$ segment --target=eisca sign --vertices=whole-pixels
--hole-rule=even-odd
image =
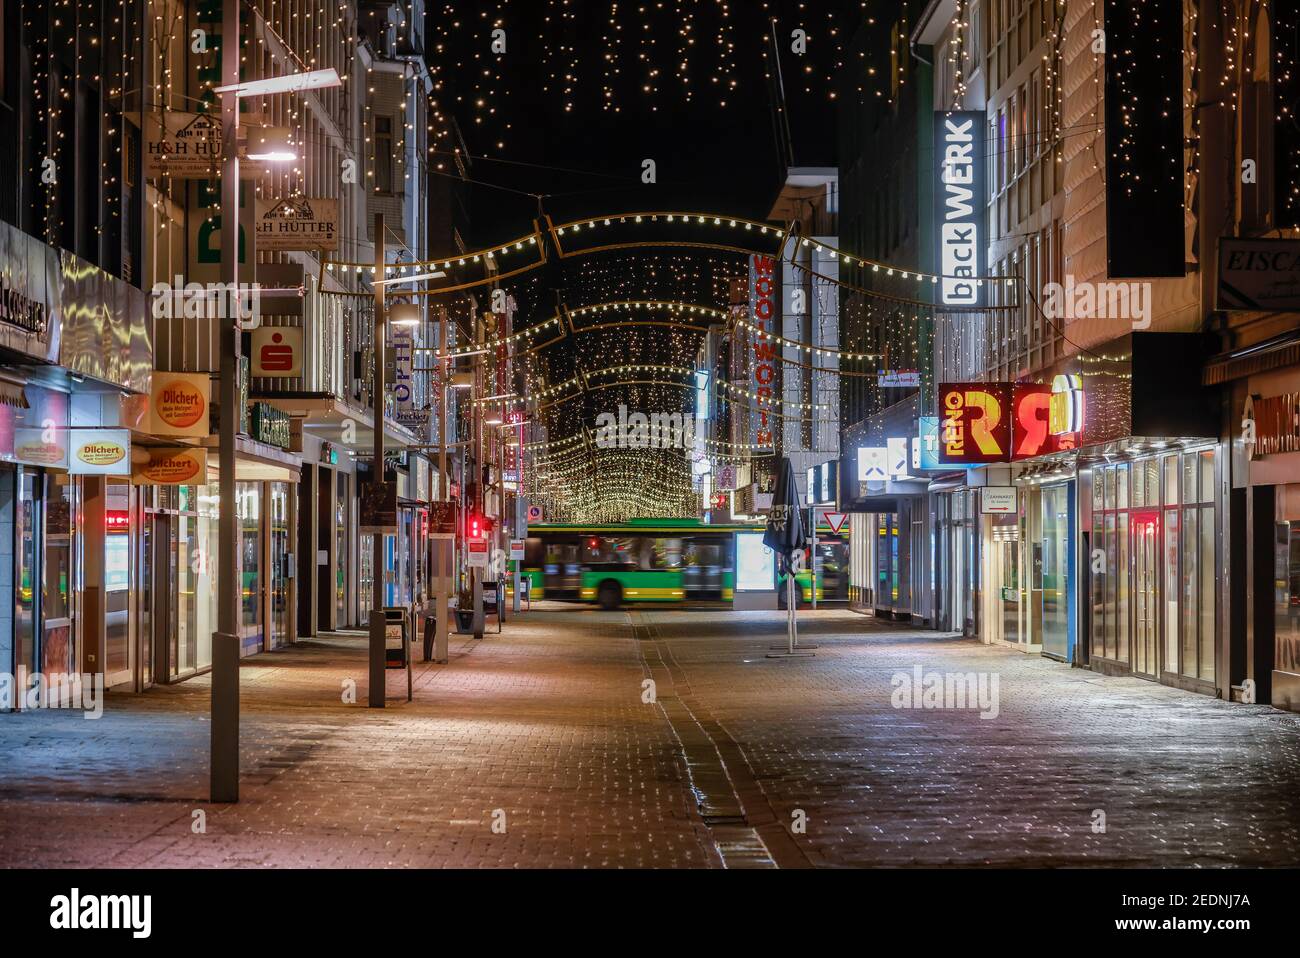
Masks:
[[[986,207],[984,163],[984,114],[980,112],[936,112],[935,117],[935,152],[938,168],[937,204],[940,272],[940,302],[946,305],[980,306],[980,288],[975,278],[981,275],[982,225]]]

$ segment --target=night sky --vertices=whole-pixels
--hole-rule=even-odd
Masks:
[[[773,114],[774,97],[769,79],[771,18],[775,20],[796,165],[835,165],[833,78],[839,59],[867,5],[861,2],[789,2],[686,0],[636,3],[482,0],[476,3],[432,4],[428,20],[429,58],[440,86],[433,95],[438,107],[455,113],[474,159],[476,186],[472,199],[473,239],[484,245],[527,230],[538,206],[531,194],[545,194],[544,207],[557,222],[583,215],[641,209],[694,209],[763,218],[781,183]],[[656,185],[641,183],[642,161],[650,157],[658,164]],[[807,31],[807,52],[799,56],[791,50],[795,28]],[[492,30],[505,29],[506,53],[491,53]]]
[[[835,166],[836,73],[867,6],[861,2],[766,2],[762,0],[665,0],[637,3],[562,0],[486,1],[436,4],[428,11],[426,46],[437,86],[431,98],[436,110],[454,113],[471,155],[470,246],[485,247],[531,231],[540,208],[557,224],[581,218],[639,212],[682,211],[765,220],[782,184],[782,164],[773,110],[781,99],[770,76],[776,33],[794,166]],[[552,445],[540,453],[551,471],[545,485],[568,485],[579,513],[634,498],[629,514],[664,514],[689,478],[680,452],[633,456],[565,445],[622,404],[631,410],[689,412],[695,400],[680,374],[638,372],[623,376],[610,388],[587,387],[538,411]],[[640,246],[564,259],[552,256],[545,266],[504,284],[516,302],[515,328],[536,326],[554,316],[559,303],[571,310],[630,300],[656,300],[726,309],[731,281],[747,275],[748,256],[710,249]],[[641,323],[573,333],[538,353],[541,376],[532,391],[632,364],[662,364],[693,369],[702,334],[696,330]],[[672,227],[659,239],[729,242],[723,232],[692,224],[693,232]],[[645,242],[656,234],[650,224],[619,239]],[[645,159],[655,160],[656,183],[641,182]],[[491,51],[495,29],[505,30],[505,54]],[[600,319],[651,319],[620,309]]]

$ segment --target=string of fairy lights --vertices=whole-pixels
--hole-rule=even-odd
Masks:
[[[870,5],[866,0],[815,3],[803,0],[674,0],[479,0],[475,3],[448,1],[430,6],[426,40],[434,55],[430,68],[433,96],[446,97],[497,152],[504,150],[516,131],[513,120],[497,105],[523,84],[539,82],[545,99],[562,116],[587,107],[617,114],[633,108],[653,114],[678,107],[712,108],[725,113],[738,97],[764,95],[775,68],[771,46],[773,35],[781,41],[791,87],[812,98],[835,99],[834,77],[844,65],[848,41]]]
[[[468,116],[498,152],[513,131],[501,104],[517,78],[488,42],[501,29],[511,50],[534,44],[542,85],[572,112],[588,90],[599,89],[603,108],[612,112],[710,102],[720,109],[751,92],[748,67],[770,70],[770,38],[805,28],[813,58],[799,62],[786,81],[833,98],[847,39],[868,4],[755,3],[763,15],[737,23],[738,4],[721,0],[655,0],[581,3],[576,0],[435,4],[426,22],[431,91],[405,86],[390,149],[397,174],[406,180],[462,157],[449,135],[451,109]],[[532,263],[548,245],[570,256],[615,238],[615,229],[637,242],[636,227],[669,224],[726,233],[713,251],[661,252],[642,245],[634,260],[592,254],[565,275],[566,316],[594,325],[657,318],[713,325],[776,345],[780,363],[806,356],[811,367],[836,378],[871,375],[870,366],[919,367],[935,333],[921,321],[936,308],[925,299],[941,277],[860,257],[809,237],[790,236],[782,226],[699,212],[621,214],[576,220],[476,251],[431,259],[419,254],[384,270],[387,279],[475,265],[505,269],[508,258]],[[546,465],[548,456],[567,453],[584,463],[583,491],[599,490],[624,506],[690,490],[689,460],[681,453],[593,450],[581,432],[591,406],[572,401],[592,382],[613,386],[622,378],[657,380],[618,386],[645,407],[684,408],[691,383],[664,384],[663,377],[695,375],[699,330],[614,327],[568,338],[565,349],[538,350],[523,367],[519,399],[552,407],[522,449]],[[341,157],[362,158],[366,189],[375,189],[377,76],[360,64],[343,10],[322,3],[270,1],[254,6],[258,27],[246,36],[242,59],[254,75],[268,58],[282,68],[337,67],[345,89],[280,97],[252,107],[272,123],[289,125],[295,145],[328,145]],[[839,282],[841,326],[873,330],[874,341],[813,345],[760,329],[731,307],[729,286],[746,278],[746,265],[723,247],[773,251],[794,241],[882,283],[881,291]],[[146,75],[146,109],[214,110],[212,70],[220,47],[189,54],[186,17],[166,7],[152,33],[156,43],[142,68],[137,49],[120,46],[97,78],[126,105],[129,77]],[[51,79],[52,52],[70,28],[56,23],[47,42],[33,48],[34,97],[49,108],[55,165],[68,164],[62,129],[70,90]],[[564,328],[560,314],[534,323],[531,303],[511,334],[450,348],[451,359],[490,349],[524,353]],[[305,149],[302,161],[253,181],[258,196],[305,196],[331,180],[312,167]],[[714,371],[709,389],[742,409],[758,404],[813,413],[827,404],[763,395]],[[345,230],[346,242],[359,233],[357,254],[323,259],[320,272],[355,289],[376,278],[373,262],[359,262],[364,230]],[[176,221],[169,208],[191,202],[190,185],[164,174],[151,201],[161,231]],[[1242,21],[1227,44],[1224,88],[1233,106],[1252,26]],[[953,101],[965,95],[965,38],[972,4],[957,3]],[[705,443],[711,456],[747,457],[768,450],[763,444],[712,439]],[[337,132],[346,97],[355,97],[363,114],[361,143]],[[52,238],[66,229],[63,206],[48,202],[35,211]],[[102,158],[105,184],[118,183],[122,145],[118,136]],[[632,478],[624,485],[615,461],[658,477],[639,496]],[[479,307],[473,299],[463,298],[441,304],[466,325]],[[1051,47],[1060,50],[1065,3],[1054,0]],[[419,10],[403,0],[398,32],[410,36]],[[1198,111],[1188,108],[1190,163],[1196,167]],[[104,29],[123,25],[123,4],[103,7]],[[1058,94],[1050,102],[1054,141],[1065,128]],[[417,123],[428,124],[428,155],[414,156]],[[1060,88],[1059,57],[1045,57],[1049,87]],[[520,28],[534,15],[550,27],[533,35]],[[594,499],[575,491],[568,497],[575,514]],[[903,282],[912,290],[892,302],[882,291]],[[116,189],[108,189],[109,219],[120,218]],[[1275,76],[1292,77],[1290,61],[1274,65]],[[1014,277],[986,277],[983,281],[1011,287]],[[661,31],[657,18],[674,19],[679,29]],[[666,361],[636,364],[630,358],[650,354]],[[1100,129],[1094,96],[1090,130]],[[593,28],[601,38],[595,45],[584,42]],[[542,496],[543,470],[531,490]]]

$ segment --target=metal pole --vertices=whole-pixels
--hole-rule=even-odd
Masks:
[[[374,425],[374,440],[372,466],[372,492],[378,493],[385,477],[384,456],[384,364],[385,342],[384,285],[379,281],[385,279],[385,242],[383,213],[376,213],[374,225],[375,271],[373,279],[374,299],[373,370],[372,405]],[[373,586],[369,625],[369,668],[368,703],[371,708],[385,708],[386,677],[385,672],[386,618],[384,612],[384,532],[373,532]]]
[[[227,316],[220,320],[219,453],[218,631],[213,635],[211,695],[210,796],[212,802],[237,802],[239,797],[239,562],[236,505],[236,437],[242,412],[239,408],[240,338],[237,291],[227,297]],[[237,153],[238,117],[238,95],[232,92],[221,95],[223,133],[221,220],[222,271],[229,290],[237,290],[240,222],[239,207],[239,167]],[[240,37],[239,0],[223,0],[222,85],[238,85]]]
[[[815,612],[817,605],[817,552],[816,507],[812,501],[813,497],[810,489],[809,522],[809,527],[811,534],[811,540],[809,557],[812,571],[812,585],[811,589],[812,607]]]
[[[483,486],[483,404],[475,400],[472,404],[473,447],[474,453],[473,478],[475,493],[472,505],[477,515],[485,515],[486,492]],[[473,600],[473,627],[475,639],[483,639],[485,620],[482,592],[483,572],[477,567],[470,567],[469,571]],[[486,395],[486,365],[482,354],[475,356],[474,398]],[[480,316],[476,322],[476,349],[481,348],[486,336],[483,320]]]
[[[440,376],[442,387],[442,405],[439,421],[439,468],[441,501],[450,501],[450,482],[447,470],[447,422],[449,413],[450,383],[452,372],[452,362],[449,355],[448,339],[449,333],[449,310],[444,308],[441,319],[440,348],[439,356]]]

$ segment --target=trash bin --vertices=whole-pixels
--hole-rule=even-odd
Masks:
[[[473,610],[456,609],[456,613],[457,629],[459,633],[464,634],[472,632],[473,628]]]

